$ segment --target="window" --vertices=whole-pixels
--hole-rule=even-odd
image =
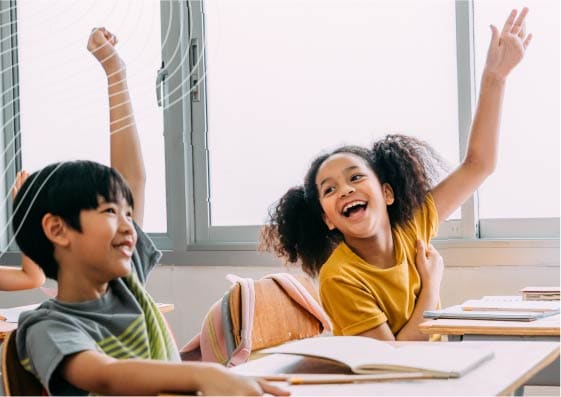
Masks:
[[[560,3],[555,0],[535,0],[528,4],[530,9],[528,31],[533,33],[534,37],[526,57],[509,80],[505,97],[501,128],[500,158],[496,171],[479,189],[479,210],[482,234],[494,236],[507,236],[538,235],[559,232],[560,173],[559,152],[560,121],[559,117],[560,99],[559,91],[560,81],[560,30],[559,23]],[[484,64],[490,33],[489,24],[498,22],[509,9],[519,6],[517,1],[476,1],[474,5],[474,27],[477,88]],[[515,224],[524,226],[517,228],[513,230]]]
[[[7,187],[17,168],[35,169],[49,162],[73,158],[91,158],[108,164],[108,115],[105,81],[100,68],[84,48],[90,27],[104,25],[118,33],[121,44],[120,51],[127,64],[130,88],[148,172],[146,228],[165,252],[163,263],[206,265],[257,265],[278,263],[255,252],[259,229],[269,209],[290,186],[300,184],[311,160],[321,152],[346,143],[368,145],[386,133],[401,132],[427,139],[453,166],[463,157],[490,34],[489,23],[501,25],[511,8],[521,7],[517,1],[447,0],[351,0],[343,2],[332,0],[100,0],[64,1],[11,0],[0,2],[4,140]],[[452,257],[464,257],[464,247],[492,245],[495,239],[508,239],[518,249],[559,247],[559,5],[557,0],[533,0],[527,29],[536,35],[525,60],[509,79],[503,113],[499,165],[494,176],[440,228],[441,245],[461,247]],[[548,251],[548,261],[559,256]]]
[[[19,113],[15,115],[19,120],[21,135],[21,145],[16,155],[21,157],[23,169],[33,171],[55,161],[78,159],[90,159],[109,165],[109,111],[105,76],[97,61],[85,50],[91,27],[105,26],[117,35],[121,44],[118,49],[127,66],[127,77],[147,168],[145,229],[150,232],[166,233],[166,193],[164,169],[163,115],[156,103],[154,84],[156,73],[161,64],[160,15],[160,4],[156,1],[120,0],[94,0],[82,1],[52,0],[47,1],[21,0],[17,2],[17,26],[19,82]]]

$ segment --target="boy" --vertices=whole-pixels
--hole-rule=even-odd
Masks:
[[[36,375],[51,394],[128,394],[143,395],[170,392],[198,391],[206,395],[256,395],[264,392],[287,395],[284,391],[261,381],[234,375],[221,366],[204,363],[180,363],[177,348],[167,329],[165,321],[144,287],[147,275],[160,258],[160,253],[141,229],[143,214],[145,176],[143,162],[126,83],[124,66],[114,48],[116,37],[103,28],[92,30],[87,47],[100,62],[108,78],[111,128],[111,168],[89,161],[70,162],[53,164],[31,175],[22,187],[15,200],[13,225],[18,244],[24,253],[41,266],[47,277],[58,280],[58,297],[42,304],[37,310],[21,315],[16,339],[19,357],[25,367]]]

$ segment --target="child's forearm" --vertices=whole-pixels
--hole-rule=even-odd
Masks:
[[[200,363],[183,363],[173,364],[150,360],[117,360],[103,369],[102,378],[106,380],[90,391],[97,394],[110,395],[156,395],[165,392],[196,392],[201,389],[201,382],[208,378],[208,373],[212,371],[212,366]]]
[[[129,94],[126,78],[126,73],[123,68],[113,72],[107,72],[108,82],[108,90],[110,110],[110,129],[111,137],[110,148],[111,154],[111,166],[118,170],[124,176],[131,188],[135,202],[134,215],[135,213],[135,221],[140,225],[142,225],[144,205],[144,190],[146,177],[142,153]]]
[[[423,334],[419,331],[419,324],[426,320],[422,317],[425,310],[432,310],[436,309],[439,301],[439,288],[423,288],[420,293],[411,317],[406,324],[399,332],[396,336],[396,340],[407,340],[411,341],[413,340],[426,341],[429,337]]]
[[[45,276],[43,272],[29,257],[22,255],[22,268],[16,268],[0,266],[0,290],[11,291],[39,288],[45,281]]]
[[[501,113],[503,99],[505,87],[505,78],[489,71],[485,70],[482,76],[479,99],[472,125],[465,159],[464,163],[479,170],[483,179],[494,171],[497,162],[498,152],[498,147]]]

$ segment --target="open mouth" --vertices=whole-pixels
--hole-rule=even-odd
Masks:
[[[367,206],[367,202],[365,201],[353,201],[345,206],[343,209],[342,213],[345,217],[349,217],[354,214],[362,210],[365,210]]]

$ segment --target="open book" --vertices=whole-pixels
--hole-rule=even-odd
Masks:
[[[295,341],[259,351],[262,353],[282,353],[317,357],[329,359],[348,365],[353,372],[359,374],[369,374],[384,371],[402,372],[406,374],[411,372],[422,373],[433,378],[455,378],[463,375],[493,357],[494,353],[488,350],[462,347],[461,344],[420,342],[395,347],[388,343],[366,337],[354,336],[322,336]]]

